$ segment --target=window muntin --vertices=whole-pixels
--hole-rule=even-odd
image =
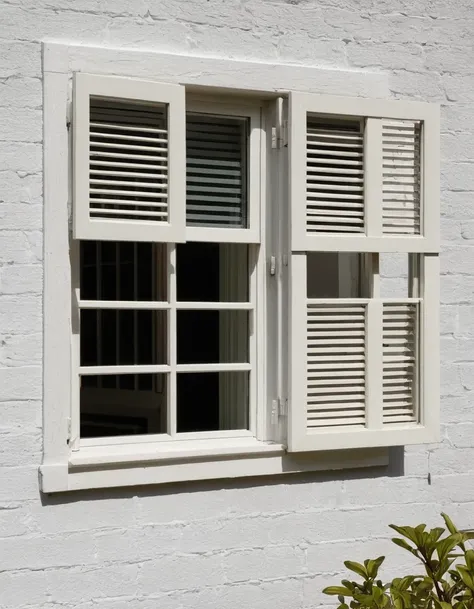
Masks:
[[[137,244],[127,244],[135,254],[127,268],[121,244],[109,243],[105,249],[107,255],[96,259],[95,269],[89,252],[104,254],[103,244],[90,242],[83,247],[81,277],[95,277],[94,291],[88,278],[85,283],[88,300],[80,299],[80,404],[82,436],[105,429],[106,435],[112,435],[111,429],[124,430],[124,434],[176,434],[188,432],[249,429],[249,375],[255,366],[254,339],[250,330],[250,319],[255,313],[255,306],[247,297],[251,294],[248,245],[192,243],[179,245],[179,265],[177,247],[171,245],[164,253],[162,248],[144,247],[139,258]],[[147,293],[148,298],[170,294],[170,300],[143,300],[141,268],[148,279],[150,269],[156,269],[153,290]],[[141,404],[141,417],[128,425],[126,415],[133,418],[134,404]],[[121,421],[110,420],[114,402]],[[165,272],[176,267],[176,273]],[[177,388],[171,392],[171,383]]]
[[[79,387],[78,422],[74,425],[81,435],[73,444],[74,448],[120,439],[115,434],[165,439],[196,433],[255,433],[256,381],[256,283],[260,248],[242,243],[219,243],[212,239],[177,244],[126,242],[82,241],[80,247],[78,302],[79,306],[80,340],[76,342],[78,351]],[[255,155],[255,132],[251,146],[250,131],[257,127],[253,110],[253,119],[245,118],[245,111],[236,116],[188,112],[187,208],[189,225],[206,230],[201,239],[222,228],[249,227],[249,158]],[[205,215],[215,219],[217,211],[221,220],[205,222]],[[260,162],[254,164],[253,174],[259,173]],[[231,138],[226,148],[224,135]],[[219,209],[224,202],[229,209]],[[228,223],[226,213],[234,219]]]

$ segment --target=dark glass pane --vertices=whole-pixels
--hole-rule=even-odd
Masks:
[[[136,375],[130,374],[117,376],[113,375],[93,376],[85,376],[81,378],[80,406],[80,433],[82,438],[127,435],[166,433],[167,374],[156,374]]]

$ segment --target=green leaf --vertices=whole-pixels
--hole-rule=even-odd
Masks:
[[[419,543],[418,542],[418,537],[414,528],[407,526],[399,526],[391,524],[388,526],[391,528],[401,535],[405,537],[411,541],[415,544]]]
[[[416,556],[417,556],[417,554],[416,550],[409,545],[405,540],[397,538],[392,538],[392,542],[402,548],[410,552]]]
[[[474,572],[474,550],[470,549],[465,552],[465,557],[466,563],[470,571]]]
[[[440,527],[436,527],[431,530],[429,534],[429,541],[430,543],[434,543],[438,541],[441,536],[445,531],[445,529]]]
[[[438,542],[436,545],[436,549],[440,560],[442,560],[447,557],[447,556],[462,540],[462,535],[459,533],[455,533]]]
[[[353,561],[345,561],[344,564],[347,568],[356,573],[365,579],[369,576],[368,575],[366,568],[361,564]]]
[[[448,529],[451,534],[455,534],[459,532],[452,521],[447,514],[443,513],[441,513],[442,518],[443,518]]]
[[[384,561],[385,560],[385,556],[381,556],[376,559],[371,559],[367,561],[366,569],[367,571],[368,576],[373,579],[377,576],[379,568]]]
[[[469,570],[466,566],[462,565],[457,565],[457,569],[459,572],[463,582],[470,590],[474,591],[474,574],[471,572]]]
[[[352,596],[352,593],[348,588],[340,586],[330,586],[323,589],[323,593],[329,595],[333,595]]]

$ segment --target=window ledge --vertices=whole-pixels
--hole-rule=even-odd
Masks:
[[[120,453],[115,447],[92,447],[79,451],[62,462],[45,461],[40,468],[40,480],[42,493],[51,493],[89,489],[110,488],[186,482],[200,480],[223,479],[346,469],[387,466],[389,459],[388,448],[338,450],[288,454],[282,444],[271,444],[242,438],[230,443],[228,439],[222,441],[201,441],[203,446],[197,447],[195,442],[187,449],[181,446],[151,447],[139,446],[121,447]]]
[[[285,449],[284,445],[275,443],[261,442],[253,438],[225,438],[212,440],[173,441],[157,443],[147,445],[140,443],[125,445],[87,447],[71,453],[69,464],[72,468],[79,467],[118,465],[132,463],[138,463],[161,462],[173,460],[225,457],[238,455],[269,454],[282,454]]]

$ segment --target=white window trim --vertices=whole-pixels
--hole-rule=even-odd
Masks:
[[[43,45],[44,97],[44,358],[43,400],[44,404],[44,456],[40,471],[42,492],[57,492],[78,489],[148,484],[199,479],[223,478],[382,465],[388,464],[388,452],[382,448],[289,455],[281,443],[262,442],[252,438],[206,440],[188,447],[166,443],[167,450],[158,451],[153,443],[120,445],[120,450],[89,446],[86,452],[72,456],[67,440],[71,423],[70,415],[71,393],[74,389],[71,376],[71,272],[67,201],[71,201],[70,168],[67,102],[71,73],[76,71],[142,78],[173,84],[183,84],[198,92],[212,86],[235,94],[236,74],[240,91],[271,100],[277,98],[279,91],[302,90],[341,95],[380,97],[389,95],[387,75],[358,71],[331,70],[284,64],[270,68],[267,64],[174,55],[130,50],[68,45],[51,42]],[[268,273],[262,268],[258,282],[259,298],[264,297]],[[265,238],[264,222],[260,232],[263,246]],[[265,429],[268,424],[263,418],[258,424]],[[256,399],[266,401],[261,391]],[[280,278],[280,298],[284,279]]]

